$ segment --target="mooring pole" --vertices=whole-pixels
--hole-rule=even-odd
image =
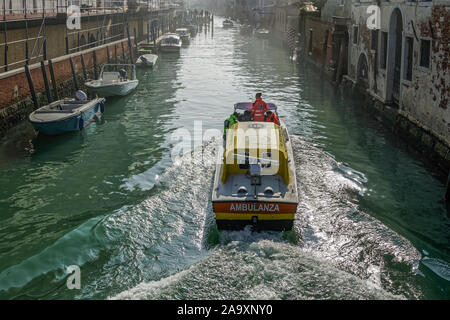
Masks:
[[[57,84],[55,78],[53,67],[52,60],[49,60],[48,63],[51,80],[53,89],[53,93],[55,97],[55,100],[59,100],[57,89]]]
[[[80,56],[82,67],[84,80],[86,81],[87,79],[87,73],[84,57],[82,53]]]
[[[128,43],[128,47],[130,55],[130,62],[132,65],[134,61],[133,56],[133,49],[131,44],[131,40],[129,30],[129,26],[127,21],[127,25],[126,27],[127,31]]]
[[[28,65],[25,65],[25,71],[27,78],[29,86],[30,91],[34,105],[35,109],[37,109],[39,108],[39,104],[37,98],[33,82],[31,75],[30,70]]]
[[[123,64],[125,61],[125,56],[124,43],[125,42],[121,41],[121,45],[122,53],[121,51],[122,60]]]
[[[69,57],[69,59],[71,67],[73,77],[74,85],[76,90],[80,90],[79,89],[76,73],[72,58],[73,57]]]
[[[93,54],[93,63],[94,73],[94,77],[96,80],[98,76],[97,71],[97,63],[96,52],[94,49]]]
[[[136,52],[138,52],[137,38],[136,33],[136,28],[132,29],[134,30],[134,43]]]
[[[108,44],[106,48],[107,57],[107,61],[109,64],[111,60],[110,55],[109,46]]]
[[[43,60],[47,60],[47,44],[46,39],[44,39],[43,44]]]
[[[65,37],[66,52],[66,54],[69,54],[69,40],[67,34]]]
[[[46,90],[47,98],[49,104],[53,101],[51,93],[49,84],[46,70],[45,63],[44,61],[41,61],[41,70],[44,82],[45,90]]]

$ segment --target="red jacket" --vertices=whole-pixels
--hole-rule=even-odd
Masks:
[[[265,119],[266,122],[273,122],[278,125],[280,125],[280,123],[278,118],[273,112],[270,116]]]
[[[255,121],[264,121],[264,115],[267,110],[268,110],[266,102],[263,101],[262,98],[256,98],[256,99],[251,109],[251,113],[254,120]]]

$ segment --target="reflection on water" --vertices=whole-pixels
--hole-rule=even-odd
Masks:
[[[178,55],[162,54],[154,70],[137,70],[140,84],[135,92],[126,97],[108,99],[103,117],[83,131],[58,137],[34,137],[27,123],[2,140],[0,164],[0,298],[86,299],[91,298],[193,298],[263,298],[292,299],[449,298],[449,218],[441,197],[445,186],[415,156],[405,151],[392,135],[358,107],[358,102],[338,95],[322,77],[303,64],[294,65],[277,41],[239,35],[238,28],[224,29],[220,18],[215,18],[215,28],[203,28]],[[293,233],[217,232],[210,200],[214,167],[212,162],[186,156],[173,165],[170,154],[177,141],[171,141],[171,134],[181,127],[193,132],[195,121],[202,121],[202,130],[221,129],[235,102],[252,100],[256,91],[262,91],[264,100],[278,104],[281,118],[287,125],[293,141],[300,200]],[[81,265],[82,287],[78,292],[64,287],[66,265]],[[206,160],[214,159],[221,137],[196,142]]]

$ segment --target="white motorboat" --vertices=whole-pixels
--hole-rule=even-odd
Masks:
[[[265,39],[269,37],[270,31],[267,29],[263,28],[259,28],[255,30],[254,31],[254,35],[259,38],[263,38]]]
[[[160,45],[160,50],[163,52],[179,52],[181,48],[182,43],[181,38],[178,34],[174,33],[169,33],[164,35],[163,36]]]
[[[177,31],[176,32],[180,37],[181,39],[183,44],[188,44],[190,41],[190,31],[186,28],[179,28],[175,30]]]
[[[85,83],[88,90],[91,94],[101,97],[118,96],[124,96],[128,94],[136,88],[140,81],[136,79],[135,64],[104,64],[102,67],[99,78],[96,80],[92,80]],[[128,76],[127,71],[123,68],[131,69],[131,77]]]
[[[157,55],[153,54],[145,54],[143,55],[142,55],[137,59],[135,64],[137,68],[138,67],[152,67],[156,64],[158,57]]]

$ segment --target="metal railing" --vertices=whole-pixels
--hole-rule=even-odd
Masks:
[[[65,38],[66,54],[105,44],[130,36],[128,32],[128,12],[136,12],[144,10],[148,12],[163,10],[177,7],[166,0],[95,0],[0,0],[3,5],[1,13],[0,22],[3,26],[0,37],[4,41],[0,43],[0,72],[47,59],[46,21],[55,17],[60,14],[68,14],[68,8],[72,5],[78,6],[83,21],[87,18],[87,28],[76,30],[70,30],[65,27],[66,33]],[[26,32],[26,37],[22,39],[13,38],[9,42],[8,26],[7,22],[24,20],[24,28]],[[33,19],[42,19],[41,26],[37,35],[29,35],[28,21]],[[119,15],[112,24],[106,25],[106,17],[110,14]],[[97,27],[92,26],[94,18],[97,22]],[[14,48],[14,55],[8,54]],[[15,53],[22,51],[24,55]]]
[[[98,1],[90,0],[14,0],[8,1],[4,0],[0,0],[2,4],[2,9],[0,13],[0,20],[5,21],[9,21],[29,19],[36,19],[44,17],[55,17],[59,14],[66,14],[69,6],[74,5],[79,6],[81,15],[93,15],[125,12],[129,10],[143,10],[154,11],[177,7],[169,0],[142,0],[138,1],[134,0],[102,0]]]

